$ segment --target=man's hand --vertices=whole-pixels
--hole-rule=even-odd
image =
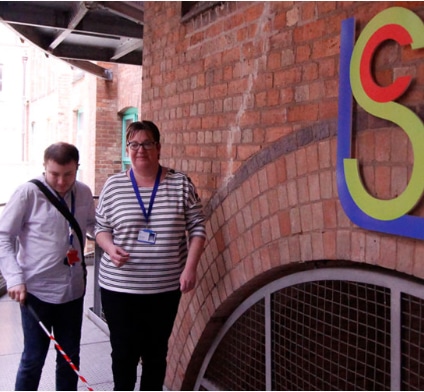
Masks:
[[[24,284],[19,284],[8,289],[8,294],[11,299],[16,301],[23,305],[25,304],[25,302],[27,294],[26,285]]]

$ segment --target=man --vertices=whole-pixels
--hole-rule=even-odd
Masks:
[[[0,218],[0,269],[6,281],[9,297],[21,304],[21,314],[24,339],[24,347],[16,379],[15,390],[37,390],[46,356],[49,348],[50,340],[33,315],[32,310],[54,336],[74,364],[79,367],[80,342],[83,312],[83,299],[85,292],[85,265],[83,261],[83,244],[80,244],[74,228],[35,183],[27,182],[16,190],[5,207]],[[95,211],[93,197],[88,186],[76,180],[77,171],[79,164],[79,153],[76,147],[68,143],[60,142],[47,147],[44,154],[44,174],[38,178],[69,210],[79,224],[85,243],[85,233],[93,233],[95,220]],[[77,390],[78,376],[58,351],[56,365],[56,390]]]

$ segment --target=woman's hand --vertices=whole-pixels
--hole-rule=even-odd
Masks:
[[[126,263],[129,258],[129,254],[125,250],[118,246],[113,243],[113,238],[111,233],[107,232],[101,232],[97,234],[96,239],[97,244],[109,255],[111,260],[115,266],[120,267]]]
[[[109,255],[111,260],[115,266],[120,267],[126,263],[128,261],[129,257],[129,253],[128,253],[120,247],[114,245],[110,247],[109,252],[107,252]]]
[[[180,277],[180,289],[182,293],[186,293],[194,289],[196,282],[196,276],[197,266],[204,248],[205,239],[202,237],[195,236],[191,238],[189,246],[188,255],[185,267]]]
[[[194,289],[196,282],[196,269],[190,268],[190,266],[186,266],[183,271],[180,277],[180,289],[182,293],[186,293]]]

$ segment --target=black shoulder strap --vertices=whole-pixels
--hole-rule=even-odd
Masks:
[[[86,267],[84,255],[84,248],[82,232],[80,227],[77,221],[71,213],[68,208],[65,207],[60,201],[42,182],[36,179],[33,179],[28,182],[31,182],[38,186],[39,188],[46,196],[52,203],[64,216],[68,220],[76,234],[80,243],[82,262],[83,270],[86,275]]]

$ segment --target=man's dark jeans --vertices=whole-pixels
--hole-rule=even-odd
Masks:
[[[21,306],[21,314],[24,339],[24,347],[16,379],[15,390],[19,391],[38,390],[40,378],[51,340],[28,309],[31,305],[41,321],[49,331],[53,331],[54,338],[75,365],[79,368],[79,359],[83,306],[83,298],[63,304],[52,304],[41,301],[32,295],[28,294],[26,306]],[[57,350],[56,367],[56,391],[72,390],[77,391],[78,376],[61,354]]]

